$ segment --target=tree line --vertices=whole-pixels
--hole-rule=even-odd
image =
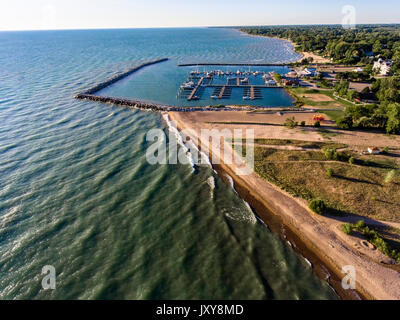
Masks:
[[[259,27],[247,27],[241,28],[241,31],[254,35],[261,35],[271,37],[276,37],[290,40],[296,43],[296,50],[302,52],[313,52],[320,55],[331,58],[336,62],[350,65],[359,63],[364,64],[371,64],[371,57],[380,57],[384,59],[392,59],[394,62],[392,69],[393,74],[400,74],[400,25],[360,25],[353,29],[345,29],[339,25],[330,25],[328,26],[281,26]]]
[[[361,128],[369,128],[382,129],[391,134],[400,134],[400,77],[391,77],[389,78],[376,79],[372,84],[372,91],[379,101],[379,104],[375,104],[367,105],[357,104],[347,107],[345,112],[345,116],[337,120],[337,126],[342,129]],[[349,82],[345,81],[340,81],[335,87],[335,92],[342,97],[352,98],[351,96],[355,91],[348,90],[349,86]]]

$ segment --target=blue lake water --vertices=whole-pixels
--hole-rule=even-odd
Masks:
[[[332,299],[336,297],[327,284],[315,276],[305,261],[283,241],[258,222],[246,203],[211,168],[202,167],[194,171],[190,165],[149,165],[144,153],[149,146],[145,136],[150,128],[166,128],[160,114],[77,100],[72,97],[79,92],[121,71],[148,60],[169,57],[173,65],[194,61],[268,62],[275,63],[296,60],[298,56],[287,42],[245,36],[234,29],[157,29],[29,32],[0,32],[0,299],[13,299]],[[56,290],[43,291],[41,270],[47,264],[56,268]],[[155,100],[162,99],[153,92],[142,96]],[[125,83],[118,83],[109,90],[119,90]],[[160,89],[170,84],[160,83]]]
[[[213,76],[212,85],[226,85],[228,78],[236,78],[237,71],[244,73],[250,72],[248,67],[228,67],[218,66],[196,67],[177,67],[177,60],[169,60],[169,61],[147,67],[112,85],[104,89],[96,94],[115,97],[133,98],[141,101],[174,106],[204,106],[224,104],[225,105],[246,105],[268,107],[286,107],[293,106],[292,99],[288,93],[282,88],[261,88],[262,99],[253,100],[244,100],[245,93],[243,88],[233,88],[229,98],[219,99],[211,99],[215,88],[209,87],[201,88],[196,95],[199,96],[199,100],[187,101],[187,95],[182,97],[180,88],[183,83],[187,82],[192,71],[198,71],[204,73],[220,70],[224,72],[229,71],[235,73],[235,75],[225,76]],[[264,73],[274,72],[284,74],[289,71],[289,67],[251,67],[250,71]],[[255,85],[266,85],[261,74],[256,76],[250,75],[237,76],[240,78],[249,78],[250,84]],[[198,79],[194,81],[197,83]]]

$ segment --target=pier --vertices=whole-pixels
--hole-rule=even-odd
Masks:
[[[122,106],[144,110],[161,111],[173,111],[174,107],[167,106],[147,103],[131,99],[118,98],[114,97],[100,96],[94,94],[99,91],[121,80],[145,67],[164,62],[169,60],[168,58],[164,58],[141,64],[102,82],[92,87],[81,93],[78,94],[73,98],[81,100],[88,100],[98,102],[105,103]]]
[[[201,77],[195,88],[194,88],[187,99],[188,101],[197,100],[199,99],[199,97],[195,95],[202,84],[204,79],[204,77]]]
[[[160,59],[153,61],[148,62],[132,68],[107,80],[94,86],[94,87],[90,88],[82,93],[83,94],[91,95],[96,93],[101,90],[121,80],[145,67],[163,62],[170,60],[167,58],[162,58],[164,59]]]
[[[206,111],[248,111],[264,109],[268,109],[268,107],[262,108],[253,106],[253,107],[232,108],[226,107],[211,107],[213,106],[205,107],[177,107],[165,105],[153,104],[143,102],[131,99],[118,98],[114,97],[101,96],[86,94],[79,94],[74,98],[82,100],[86,100],[109,104],[147,111],[166,112],[183,112]]]
[[[249,67],[253,66],[257,67],[258,66],[264,67],[265,66],[288,66],[292,64],[283,64],[263,63],[188,63],[186,64],[179,64],[178,67],[187,67],[206,66],[249,66]]]
[[[222,99],[224,97],[225,89],[226,91],[226,86],[223,86],[221,89],[219,96],[219,99]]]
[[[111,97],[103,96],[99,96],[90,94],[86,94],[82,93],[74,97],[77,99],[84,100],[88,100],[98,102],[116,105],[144,110],[159,111],[171,111],[172,107],[154,104],[145,103],[140,101],[129,99]]]

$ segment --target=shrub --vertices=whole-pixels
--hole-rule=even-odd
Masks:
[[[359,230],[363,229],[364,227],[365,229],[365,224],[364,220],[360,220],[354,224],[354,227]]]
[[[386,255],[400,262],[400,252],[396,250],[392,249],[388,242],[385,241],[379,233],[374,230],[371,230],[362,219],[354,224],[345,223],[342,227],[342,231],[347,234],[351,234],[355,230],[361,232],[370,243],[374,245],[382,252]]]
[[[394,169],[390,171],[389,171],[386,176],[385,179],[385,183],[389,183],[392,182],[392,181],[395,177],[397,175],[397,171]]]
[[[321,125],[320,121],[315,121],[314,126],[315,127],[321,127]]]
[[[336,160],[338,159],[338,155],[336,149],[328,148],[323,148],[322,151],[327,160]]]
[[[312,211],[320,215],[323,215],[326,211],[326,206],[323,200],[317,199],[315,199],[310,202],[309,207]]]
[[[354,164],[355,162],[355,161],[354,157],[350,157],[348,161],[350,165],[351,164]]]
[[[348,130],[352,128],[353,126],[353,120],[351,115],[348,115],[336,120],[336,124],[338,128]]]
[[[352,234],[353,230],[353,226],[351,224],[347,223],[342,225],[342,230],[345,234],[349,235]]]
[[[390,148],[386,147],[382,150],[382,154],[389,154],[389,149]]]
[[[340,161],[346,162],[350,160],[349,159],[352,157],[346,152],[341,152],[337,154],[337,159]]]
[[[328,177],[333,177],[334,175],[334,170],[332,168],[328,168],[330,169],[327,169],[326,173]]]
[[[303,121],[301,123],[301,127],[305,127],[306,123],[307,122]]]
[[[298,126],[298,122],[296,120],[295,122],[295,117],[290,117],[292,118],[287,118],[285,121],[284,126],[288,128],[292,129]]]

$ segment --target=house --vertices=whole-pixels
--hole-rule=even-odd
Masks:
[[[285,77],[292,78],[297,78],[298,76],[297,72],[295,71],[291,71],[285,75],[287,76]]]
[[[390,74],[390,70],[393,63],[391,60],[384,60],[381,58],[379,58],[379,60],[375,62],[374,63],[373,70],[379,72],[380,75],[388,75]]]
[[[369,146],[368,151],[370,154],[374,154],[375,155],[380,154],[380,150],[376,147],[370,147]]]
[[[320,73],[315,70],[317,69],[309,68],[305,68],[305,69],[299,72],[298,75],[301,77],[314,77],[318,75]]]
[[[299,80],[297,79],[293,79],[294,78],[290,79],[285,79],[283,80],[283,84],[286,86],[298,86],[299,84]]]

